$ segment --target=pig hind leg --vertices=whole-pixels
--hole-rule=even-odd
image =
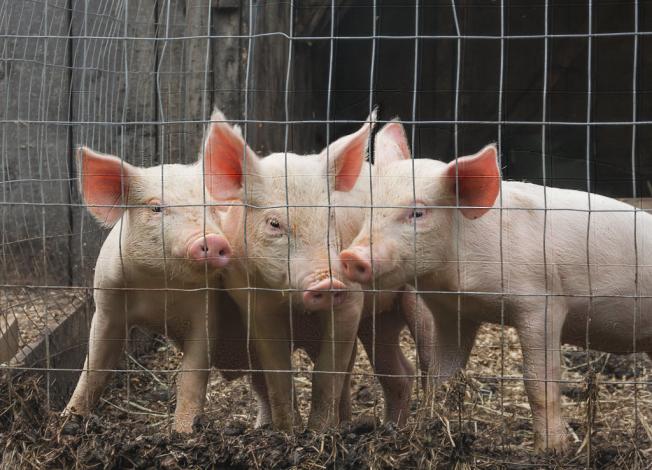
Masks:
[[[559,381],[561,377],[561,332],[565,317],[565,311],[558,301],[552,300],[547,307],[538,303],[520,311],[516,326],[523,353],[523,371],[526,391],[533,416],[533,424],[535,435],[535,449],[539,451],[547,449],[563,451],[567,445],[565,425],[561,415],[561,399],[559,387]]]

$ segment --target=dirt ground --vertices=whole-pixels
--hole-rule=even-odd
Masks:
[[[130,372],[115,375],[94,414],[87,419],[58,417],[63,401],[52,396],[50,411],[42,379],[32,373],[10,379],[8,374],[0,384],[0,448],[3,456],[0,468],[331,468],[647,468],[652,465],[652,383],[648,381],[652,365],[646,356],[617,356],[564,349],[563,409],[573,441],[570,451],[563,455],[536,455],[532,450],[531,417],[524,392],[518,343],[513,330],[496,327],[483,327],[466,371],[431,400],[415,385],[411,417],[405,429],[381,424],[383,397],[363,352],[359,354],[352,386],[354,421],[323,435],[302,431],[289,436],[266,429],[254,429],[255,402],[246,379],[227,382],[216,372],[211,375],[206,416],[196,423],[194,435],[184,437],[171,432],[175,371],[179,363],[179,354],[161,338],[150,352],[124,362]],[[310,393],[310,365],[304,354],[297,353],[295,383],[302,412],[306,418]],[[414,352],[407,334],[402,344],[413,362]]]

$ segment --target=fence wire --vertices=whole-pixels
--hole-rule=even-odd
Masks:
[[[106,388],[82,387],[72,402],[99,402],[89,410],[117,423],[126,420],[169,431],[201,411],[217,424],[240,417],[248,425],[292,425],[331,426],[346,416],[392,418],[418,436],[440,422],[453,448],[467,447],[465,436],[473,436],[479,448],[501,449],[493,463],[515,463],[535,445],[553,447],[560,431],[571,448],[564,464],[586,467],[603,464],[608,453],[633,448],[637,463],[649,465],[652,448],[649,312],[648,209],[652,209],[652,92],[652,18],[650,1],[539,3],[414,0],[319,1],[141,0],[5,0],[0,3],[1,203],[0,362],[10,384],[31,373],[41,377],[49,411],[63,411],[80,376],[89,383],[106,381]],[[454,195],[442,203],[422,196],[428,175],[418,160],[435,159],[450,163],[459,180],[465,159],[490,143],[496,144],[501,180],[496,202],[487,207],[497,222],[496,237],[468,242],[471,224],[459,209],[470,209],[456,183]],[[396,116],[402,121],[411,168],[404,182],[412,199],[387,201],[378,169],[384,164],[378,138]],[[377,276],[362,286],[345,281],[339,254],[366,228],[372,273],[381,272],[389,248],[406,253],[394,272],[407,273],[402,284],[388,286]],[[379,232],[389,214],[415,210],[454,214],[435,238],[453,237],[446,259],[430,259],[416,216],[410,219],[411,235],[389,245],[393,232]],[[120,189],[108,203],[81,195],[89,175],[80,176],[79,146],[119,158]],[[341,198],[341,141],[362,128],[370,166],[362,165],[360,201]],[[228,176],[241,176],[242,192],[218,201],[210,184],[217,152],[236,152],[243,168],[228,167]],[[581,280],[567,289],[560,271],[578,268],[575,259],[563,259],[569,237],[565,220],[586,221],[575,247],[582,252]],[[188,268],[196,238],[205,254],[224,238],[229,266],[218,272],[207,262]],[[540,205],[512,195],[510,181],[528,181],[540,186]],[[584,191],[586,203],[564,206],[553,188]],[[580,334],[556,323],[561,305],[573,305],[570,321],[582,325]],[[110,231],[96,222],[98,212],[109,218],[113,205],[125,214]],[[345,286],[347,298],[362,299],[354,321],[336,295]],[[120,319],[98,321],[98,310],[119,298]],[[537,304],[531,324],[543,318],[539,331],[524,323],[518,306]],[[527,217],[542,229],[521,240],[517,223]],[[631,229],[631,246],[598,246]],[[609,290],[608,274],[631,277],[632,285]],[[418,266],[439,261],[441,272],[424,275]],[[538,285],[518,291],[520,280],[540,276]],[[279,165],[260,163],[254,156],[276,154]],[[531,371],[542,337],[543,367]],[[606,205],[597,195],[623,200],[632,206]],[[306,304],[324,299],[318,314],[306,312]],[[231,140],[220,148],[210,139],[213,132]],[[155,232],[137,230],[158,216]],[[453,321],[455,339],[439,334]],[[365,219],[352,234],[350,226],[362,212]],[[539,419],[544,420],[544,436],[536,434]],[[21,392],[8,387],[9,402]],[[486,245],[480,259],[474,242]],[[317,295],[310,289],[328,279]]]

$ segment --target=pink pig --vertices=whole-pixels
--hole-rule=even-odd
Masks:
[[[77,154],[77,164],[80,174],[80,190],[87,208],[101,225],[112,228],[100,251],[95,269],[94,286],[95,313],[92,320],[89,338],[89,350],[79,382],[64,413],[88,414],[99,398],[112,370],[116,369],[130,326],[139,325],[166,335],[177,343],[183,351],[182,372],[179,376],[174,428],[178,431],[190,431],[194,417],[203,410],[209,367],[217,361],[215,341],[219,342],[218,334],[231,334],[230,322],[222,320],[223,328],[217,329],[218,314],[237,317],[237,310],[228,297],[213,289],[218,286],[218,274],[230,261],[232,249],[212,214],[217,208],[205,205],[201,160],[193,165],[166,165],[148,168],[135,167],[115,157],[98,153],[82,147]],[[247,352],[243,349],[230,351],[232,357],[239,358]]]
[[[359,130],[334,142],[318,155],[274,154],[261,159],[246,145],[239,132],[228,124],[220,111],[213,113],[211,129],[205,152],[206,187],[216,200],[235,203],[223,216],[221,225],[237,256],[224,274],[224,285],[239,306],[250,332],[257,359],[264,372],[271,421],[276,429],[289,430],[296,424],[292,408],[291,345],[306,347],[314,361],[312,408],[308,424],[312,429],[324,429],[350,417],[348,382],[355,355],[356,335],[360,337],[378,372],[386,394],[386,418],[403,423],[407,416],[413,369],[398,346],[398,337],[406,322],[420,342],[419,351],[423,366],[428,368],[432,349],[432,324],[425,308],[415,294],[407,293],[400,298],[392,293],[381,294],[375,301],[371,295],[363,296],[359,286],[343,278],[337,255],[341,247],[348,245],[360,228],[363,220],[368,187],[357,175],[370,170],[364,159],[372,124],[366,124]]]
[[[417,277],[418,289],[434,314],[436,335],[433,374],[439,379],[447,378],[465,366],[480,324],[487,322],[515,326],[522,346],[525,385],[534,419],[535,448],[564,449],[568,442],[560,406],[560,346],[561,342],[615,353],[652,352],[652,319],[650,313],[652,286],[652,216],[616,200],[594,194],[501,180],[496,147],[491,144],[472,156],[459,158],[449,164],[427,159],[412,160],[406,143],[397,133],[394,156],[375,165],[373,179],[375,210],[349,248],[339,254],[349,279],[367,284],[373,277],[377,289],[394,289]]]

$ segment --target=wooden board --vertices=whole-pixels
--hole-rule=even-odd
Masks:
[[[14,373],[21,373],[28,372],[46,376],[47,381],[50,387],[50,396],[60,404],[69,397],[78,377],[79,373],[72,370],[81,368],[87,351],[88,336],[89,332],[88,327],[92,313],[90,301],[83,304],[68,316],[59,322],[51,321],[47,327],[48,332],[30,344],[22,348],[9,364],[10,368],[14,367]]]
[[[647,211],[652,211],[652,198],[620,198],[619,200],[627,203],[631,205],[640,209],[643,209]]]
[[[0,363],[6,363],[10,361],[18,351],[19,343],[19,335],[18,324],[16,320],[12,318],[5,318],[4,316],[0,316]]]
[[[43,335],[30,344],[23,347],[9,359],[9,367],[14,374],[31,373],[45,376],[50,388],[50,395],[54,406],[61,407],[65,405],[75,387],[88,350],[89,325],[94,311],[93,301],[89,299],[82,303],[66,317],[57,321],[50,321]],[[130,333],[128,345],[128,350],[130,354],[137,358],[142,354],[151,350],[153,343],[153,335],[135,326]],[[0,322],[0,355],[2,352],[2,326]],[[1,355],[0,362],[4,362]]]

